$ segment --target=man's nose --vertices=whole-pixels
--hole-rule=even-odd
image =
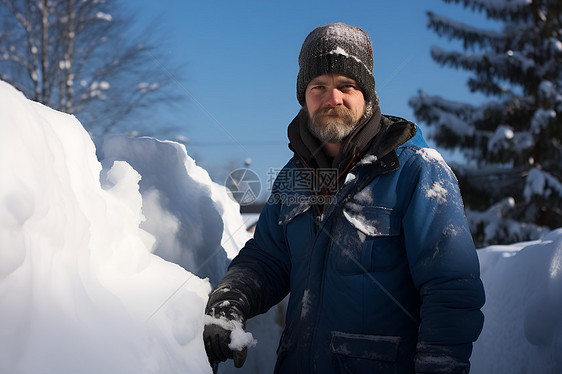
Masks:
[[[343,93],[338,89],[336,88],[332,88],[334,89],[330,89],[327,93],[327,96],[325,104],[326,106],[333,107],[344,104],[343,103]]]

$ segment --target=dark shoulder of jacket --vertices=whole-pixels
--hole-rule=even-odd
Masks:
[[[417,132],[417,127],[414,123],[399,117],[383,115],[381,121],[382,126],[379,134],[375,137],[374,141],[371,145],[371,152],[375,154],[379,159],[396,149],[415,136]]]
[[[395,116],[386,115],[382,117],[393,127],[398,126],[395,131],[400,132],[399,128],[403,128],[405,127],[411,131],[412,136],[403,143],[400,147],[426,148],[431,148],[427,143],[419,126],[412,122],[403,118]]]
[[[381,121],[383,125],[382,129],[386,129],[388,136],[394,139],[398,143],[398,146],[402,144],[416,135],[418,130],[416,124],[410,121],[400,117],[388,115],[383,115]]]

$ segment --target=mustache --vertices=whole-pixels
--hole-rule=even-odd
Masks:
[[[326,107],[317,109],[314,114],[314,117],[316,117],[324,115],[337,115],[343,117],[349,116],[351,114],[349,109],[345,107],[341,106],[336,106],[338,107]]]

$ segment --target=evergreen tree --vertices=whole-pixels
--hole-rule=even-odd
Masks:
[[[428,12],[428,27],[441,36],[462,41],[464,52],[446,51],[432,46],[431,56],[440,65],[467,70],[472,72],[467,84],[472,92],[480,92],[491,99],[483,105],[477,106],[455,102],[421,92],[409,101],[417,119],[427,124],[432,130],[431,136],[438,146],[448,149],[459,149],[466,156],[466,164],[453,166],[459,182],[467,210],[467,215],[478,246],[534,239],[547,230],[562,226],[562,72],[562,0],[443,0],[448,3],[461,3],[465,8],[481,13],[502,25],[501,31],[480,29]]]

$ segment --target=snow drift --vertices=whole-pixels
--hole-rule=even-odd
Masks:
[[[4,82],[0,82],[0,271],[0,373],[210,373],[201,337],[203,326],[203,311],[210,288],[209,282],[151,253],[155,237],[139,227],[144,220],[138,183],[141,177],[128,163],[121,161],[113,163],[100,184],[101,165],[96,158],[94,145],[86,132],[75,118],[24,99],[23,95]],[[210,182],[192,182],[192,191],[211,189]],[[216,216],[213,223],[221,221],[217,205],[208,204],[205,209]]]
[[[153,138],[130,138],[123,136],[113,136],[102,139],[98,153],[104,168],[102,175],[117,161],[125,161],[135,169],[142,177],[139,183],[139,188],[143,198],[143,213],[146,219],[139,226],[157,237],[154,253],[167,260],[178,264],[196,275],[209,278],[212,284],[216,284],[223,276],[230,259],[234,257],[250,236],[245,230],[246,226],[239,212],[239,205],[227,196],[225,187],[213,183],[207,172],[195,164],[194,160],[189,157],[184,146],[175,142],[158,140]]]
[[[474,348],[471,373],[476,374],[499,373],[527,373],[558,374],[562,372],[562,229],[557,229],[546,235],[542,240],[520,243],[507,246],[492,246],[478,251],[487,300],[483,310],[485,317],[483,332]]]

